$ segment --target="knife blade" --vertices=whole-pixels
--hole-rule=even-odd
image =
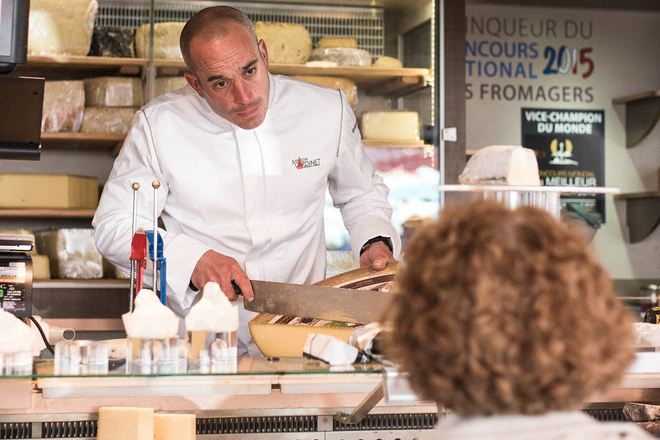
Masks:
[[[345,322],[360,323],[365,324],[378,321],[384,312],[390,297],[390,293],[378,291],[350,289],[333,287],[294,284],[254,280],[250,280],[254,293],[254,300],[250,302],[244,301],[245,309],[255,312]],[[240,290],[235,286],[238,294]]]

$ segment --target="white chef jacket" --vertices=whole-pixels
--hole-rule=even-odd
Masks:
[[[502,415],[461,418],[452,414],[440,419],[434,430],[428,432],[421,436],[419,440],[649,440],[656,438],[631,422],[601,422],[580,411],[564,412],[559,411],[536,416],[520,415]]]
[[[139,183],[136,228],[153,229],[154,198],[153,181],[159,180],[157,212],[164,224],[163,236],[168,305],[181,317],[186,315],[198,293],[189,287],[192,272],[199,258],[210,249],[235,258],[251,279],[306,284],[325,278],[326,259],[323,214],[327,185],[335,206],[339,207],[357,260],[360,247],[370,238],[381,235],[392,239],[396,258],[400,251],[399,235],[391,223],[392,208],[387,201],[388,190],[364,151],[355,115],[342,92],[285,76],[270,75],[270,102],[264,122],[256,129],[244,130],[215,114],[205,101],[189,86],[158,97],[138,111],[104,188],[93,222],[96,244],[102,255],[116,266],[129,272],[133,209],[133,182]],[[239,344],[250,340],[246,322],[252,317],[241,310]]]

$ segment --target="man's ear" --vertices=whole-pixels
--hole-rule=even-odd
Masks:
[[[188,72],[184,72],[184,77],[189,85],[198,93],[200,97],[204,98],[203,90],[202,89],[196,76]]]
[[[259,50],[263,60],[264,60],[266,68],[268,69],[269,68],[268,57],[267,49],[265,41],[261,39],[258,44]]]

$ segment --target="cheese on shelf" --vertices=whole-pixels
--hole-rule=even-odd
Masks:
[[[183,58],[180,50],[179,39],[182,30],[186,22],[163,22],[154,24],[154,41],[153,52],[154,58],[163,59],[182,60]],[[150,24],[142,24],[136,31],[135,36],[135,51],[138,58],[149,58]]]
[[[98,202],[98,178],[85,176],[46,174],[13,174],[0,174],[0,208],[42,208],[47,209],[51,208],[58,209],[62,208],[77,209],[96,209]]]
[[[268,53],[268,59],[270,64],[303,64],[309,59],[312,48],[312,42],[310,34],[304,26],[297,24],[258,21],[253,24],[258,38],[265,41]]]
[[[133,28],[116,26],[96,26],[93,30],[92,38],[89,56],[114,57],[126,57],[131,58],[135,56],[134,45],[135,30]]]
[[[354,66],[369,67],[372,63],[372,59],[371,55],[367,50],[348,48],[323,48],[319,49],[314,49],[309,56],[309,61],[326,61],[335,62],[341,66]]]
[[[78,132],[82,121],[85,101],[84,84],[82,80],[45,81],[44,86],[44,91],[41,132]]]
[[[81,125],[80,132],[89,133],[128,133],[130,127],[133,119],[139,107],[86,107],[84,111],[83,120]]]
[[[101,77],[87,78],[83,80],[84,84],[85,104],[86,107],[138,107],[142,106],[142,79],[135,77]]]
[[[154,97],[177,90],[187,85],[187,82],[185,78],[180,76],[173,77],[160,77],[155,79],[154,84]]]
[[[491,184],[526,185],[539,186],[540,182],[538,163],[534,151],[521,146],[503,145],[493,145],[479,149],[468,161],[463,171],[458,177],[460,184]]]
[[[196,440],[196,418],[195,414],[157,414],[154,414],[153,426],[154,430],[154,440]]]
[[[97,440],[154,440],[154,410],[151,408],[127,407],[100,407],[98,414]]]
[[[405,111],[391,110],[389,111],[368,111],[363,114],[361,120],[361,133],[363,138],[368,139],[373,139],[403,141],[418,141],[420,134],[420,125],[418,113],[411,111]]]
[[[395,58],[387,56],[382,56],[377,58],[375,62],[373,63],[372,67],[376,68],[387,69],[397,69],[403,67],[401,61]]]
[[[83,56],[87,55],[90,49],[94,24],[98,10],[97,0],[30,0],[30,5],[28,32],[28,55],[74,55]]]
[[[97,279],[103,277],[103,263],[102,258],[94,243],[94,231],[90,228],[72,228],[66,229],[35,231],[35,242],[40,252],[48,256],[50,263],[50,273],[53,278],[68,279]]]
[[[257,346],[264,356],[283,357],[298,357],[303,355],[303,350],[308,334],[317,333],[331,335],[347,343],[350,335],[355,329],[364,326],[361,324],[330,321],[308,318],[298,318],[280,315],[259,314],[248,323],[249,330]]]
[[[317,48],[323,49],[328,48],[349,48],[358,49],[358,43],[356,38],[351,37],[333,36],[324,36],[319,40],[317,44]]]
[[[358,92],[356,83],[352,80],[346,78],[326,76],[296,76],[296,78],[333,88],[342,90],[345,94],[351,106],[355,105],[357,101]]]

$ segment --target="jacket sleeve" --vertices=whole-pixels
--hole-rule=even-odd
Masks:
[[[134,229],[153,230],[154,198],[157,192],[156,215],[160,216],[168,196],[168,182],[161,172],[158,163],[158,157],[151,134],[151,128],[144,112],[140,109],[134,118],[133,125],[115,162],[110,175],[104,187],[92,224],[94,228],[96,245],[102,256],[119,268],[128,273],[130,269],[131,243]],[[173,300],[184,308],[188,307],[197,293],[189,288],[190,277],[198,260],[210,247],[186,235],[168,232],[161,228],[159,232],[163,239],[163,254],[167,264],[166,276],[168,300]],[[133,197],[137,197],[136,222],[133,226]],[[157,191],[152,185],[156,179],[161,183]],[[145,285],[152,276],[145,271]],[[133,187],[135,182],[140,186],[136,192]]]
[[[336,165],[329,177],[329,190],[332,197],[334,206],[340,209],[345,226],[349,232],[351,247],[357,262],[359,259],[359,252],[363,244],[371,238],[378,236],[388,237],[392,240],[394,257],[398,260],[401,250],[401,242],[399,234],[391,222],[392,208],[387,199],[389,190],[383,181],[382,177],[378,175],[362,144],[356,117],[342,92],[340,92],[341,100],[341,126]]]

